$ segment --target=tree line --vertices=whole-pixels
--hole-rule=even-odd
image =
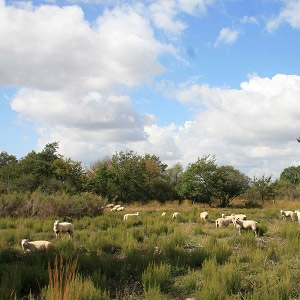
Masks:
[[[206,155],[189,164],[185,170],[181,164],[177,163],[170,167],[161,161],[158,156],[149,154],[140,155],[133,151],[117,152],[110,157],[103,158],[86,168],[80,162],[65,158],[58,153],[59,143],[55,142],[47,144],[41,152],[32,151],[20,159],[4,151],[0,152],[0,196],[5,196],[17,193],[34,193],[38,191],[44,194],[67,194],[73,196],[77,194],[87,193],[101,197],[110,201],[129,203],[135,201],[146,202],[152,200],[163,202],[171,200],[179,200],[188,199],[193,202],[198,202],[225,207],[229,205],[234,198],[243,197],[248,205],[254,205],[259,199],[261,203],[277,198],[300,199],[300,166],[287,167],[282,172],[279,179],[273,181],[271,176],[265,176],[250,178],[232,166],[218,166],[215,157],[211,155]]]

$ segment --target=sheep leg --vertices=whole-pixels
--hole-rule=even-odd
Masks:
[[[56,237],[54,238],[58,239],[59,235],[59,231],[56,231],[55,233]]]

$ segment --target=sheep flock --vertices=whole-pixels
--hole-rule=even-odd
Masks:
[[[258,231],[259,226],[257,221],[253,220],[248,220],[246,214],[237,214],[233,213],[228,215],[221,213],[221,217],[214,220],[210,220],[208,212],[204,211],[199,214],[200,222],[209,222],[214,223],[216,228],[227,227],[231,224],[233,224],[233,227],[237,229],[237,233],[241,236],[241,231],[246,230],[250,230],[254,232],[255,237],[257,237]],[[51,242],[43,240],[34,241],[30,241],[27,239],[22,239],[21,242],[22,251],[25,253],[30,252],[35,252],[48,251],[53,245]],[[75,233],[73,224],[68,222],[60,222],[59,220],[55,220],[53,226],[53,231],[55,235],[55,239],[57,240],[61,234],[67,233],[70,239]],[[300,225],[300,210],[290,211],[292,210],[280,210],[279,215],[283,221],[287,221],[287,219],[291,219],[291,221],[298,220],[298,224]],[[169,213],[165,211],[161,213],[161,217],[165,218],[169,216],[174,220],[182,217],[181,213],[176,211],[172,214],[168,214]],[[108,204],[106,207],[107,210],[114,211],[124,211],[125,207],[119,204],[118,205],[112,204]],[[123,220],[126,221],[130,218],[138,218],[140,215],[139,211],[135,213],[127,213],[123,215]]]

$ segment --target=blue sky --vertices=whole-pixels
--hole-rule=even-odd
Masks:
[[[270,174],[276,177],[286,167],[299,164],[300,148],[296,140],[300,133],[300,59],[300,0],[158,0],[136,1],[114,0],[18,1],[0,0],[0,151],[6,151],[20,158],[32,150],[41,150],[48,142],[59,141],[61,154],[88,164],[120,150],[134,150],[141,154],[146,153],[156,154],[170,166],[178,161],[186,165],[207,154],[215,155],[219,164],[230,164],[250,175]]]

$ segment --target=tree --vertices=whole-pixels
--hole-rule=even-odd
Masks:
[[[101,195],[102,197],[106,197],[110,199],[113,199],[114,197],[111,192],[113,183],[113,173],[109,170],[111,170],[111,160],[108,158],[106,158],[98,161],[92,165],[87,173],[88,183],[87,181],[87,186],[88,190],[98,195]]]
[[[291,166],[289,167],[284,169],[280,175],[280,180],[284,180],[289,182],[294,186],[295,186],[299,185],[300,181],[300,166]]]
[[[227,207],[230,202],[235,198],[242,194],[249,186],[250,179],[248,177],[238,170],[233,168],[232,166],[222,166],[217,169],[217,176],[218,180],[217,185],[215,196],[220,199],[220,207]]]
[[[0,192],[2,192],[7,193],[13,189],[15,179],[18,177],[17,168],[18,161],[16,157],[12,155],[9,155],[7,152],[3,151],[0,154]]]
[[[259,178],[254,177],[253,180],[253,188],[255,192],[257,192],[263,204],[265,200],[269,200],[274,198],[274,185],[272,181],[272,176],[267,176],[263,175]]]
[[[177,186],[177,191],[180,196],[191,200],[194,202],[200,202],[207,203],[211,205],[211,200],[212,196],[216,193],[216,183],[218,180],[219,173],[217,171],[217,167],[215,157],[209,155],[203,157],[199,159],[194,163],[190,164],[187,169],[184,173],[182,177],[181,181]]]
[[[136,153],[132,151],[126,152],[120,151],[122,152],[117,153],[112,156],[111,163],[109,171],[111,178],[111,193],[115,195],[116,198],[124,202],[127,202],[139,200],[144,200],[145,196],[144,189],[144,176],[145,172],[144,161],[142,157]]]

